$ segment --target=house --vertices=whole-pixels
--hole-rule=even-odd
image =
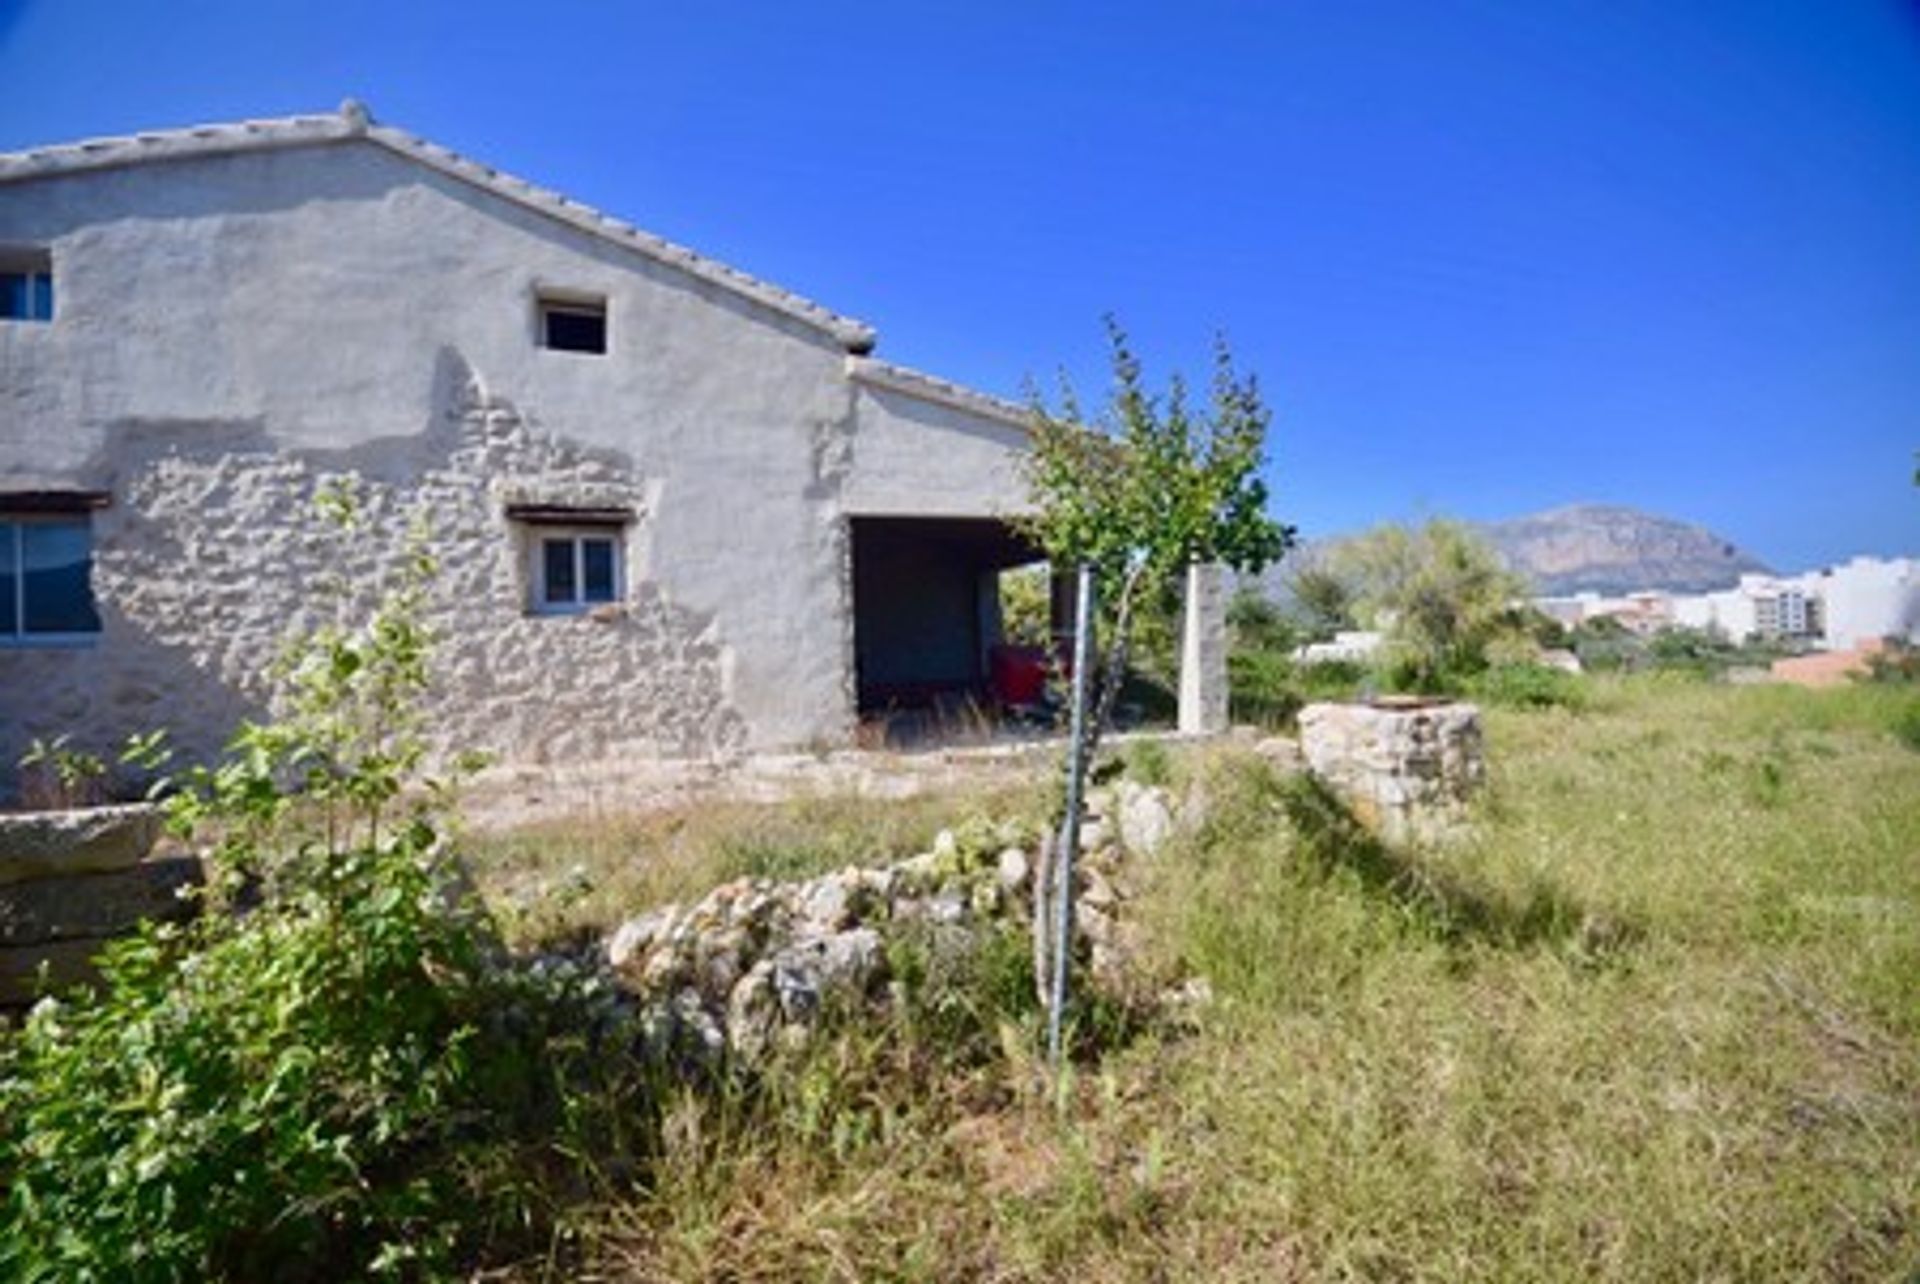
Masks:
[[[418,528],[436,561],[427,612],[441,639],[431,722],[450,743],[524,760],[695,755],[847,741],[861,710],[978,688],[998,627],[997,572],[1037,556],[1006,522],[1022,503],[1023,409],[876,358],[870,327],[544,190],[382,124],[351,101],[337,113],[117,137],[0,156],[0,763],[11,764],[31,737],[70,731],[97,746],[157,725],[202,754],[265,702],[268,669],[289,631],[322,618],[333,574],[353,593],[379,582]],[[337,564],[311,513],[318,493],[344,483],[356,488],[364,525]]]

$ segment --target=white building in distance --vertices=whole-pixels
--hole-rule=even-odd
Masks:
[[[1535,599],[1536,607],[1569,627],[1598,618],[1612,618],[1631,631],[1646,636],[1671,626],[1716,633],[1734,641],[1757,639],[1803,642],[1820,650],[1850,651],[1887,637],[1920,643],[1920,559],[1858,557],[1843,563],[1788,577],[1747,574],[1733,588],[1698,594],[1672,594],[1652,590],[1611,597],[1593,593]]]

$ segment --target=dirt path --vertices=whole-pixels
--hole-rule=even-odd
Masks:
[[[501,766],[484,771],[463,790],[461,811],[468,824],[485,832],[510,829],[563,816],[632,814],[674,808],[699,800],[777,802],[803,797],[830,796],[902,798],[961,785],[1017,783],[1043,768],[1065,747],[1063,738],[1047,738],[1008,744],[914,751],[839,750],[814,754],[763,754],[728,760],[634,760],[548,766]]]

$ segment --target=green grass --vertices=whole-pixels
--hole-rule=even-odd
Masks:
[[[580,1248],[559,1273],[589,1268],[620,1279],[1567,1280],[1913,1280],[1920,1255],[1920,755],[1901,739],[1911,697],[1895,688],[1814,692],[1639,679],[1591,683],[1579,708],[1489,712],[1490,784],[1476,837],[1446,852],[1411,855],[1369,843],[1320,797],[1232,754],[1192,755],[1172,775],[1204,782],[1213,819],[1161,863],[1144,908],[1162,961],[1206,974],[1218,998],[1195,1031],[1144,1033],[1081,1063],[1058,1099],[1036,1071],[1028,1026],[1014,1023],[961,1059],[935,1057],[908,1032],[843,1032],[748,1108],[688,1096],[666,1112],[661,1155],[648,1174],[613,1183],[575,1221]],[[814,804],[518,835],[487,847],[495,888],[580,859],[601,879],[591,897],[683,896],[722,872],[840,864],[914,841],[971,805],[949,797],[915,804]]]

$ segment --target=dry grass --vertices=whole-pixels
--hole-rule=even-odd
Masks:
[[[1895,735],[1911,697],[1884,691],[1809,692],[1638,682],[1598,687],[1586,712],[1493,713],[1489,725],[1493,780],[1478,839],[1446,855],[1410,858],[1358,841],[1309,796],[1236,759],[1175,763],[1206,780],[1216,819],[1165,863],[1149,907],[1161,951],[1210,977],[1219,998],[1198,1034],[1139,1037],[1079,1066],[1058,1103],[1039,1084],[1024,1025],[1006,1024],[998,1047],[943,1059],[912,1032],[846,1033],[766,1086],[756,1104],[687,1097],[672,1108],[654,1169],[579,1214],[585,1268],[606,1278],[718,1280],[899,1279],[1912,1280],[1920,1252],[1920,757]],[[584,904],[684,895],[718,873],[813,868],[911,845],[967,804],[948,800],[655,819],[618,832],[552,830],[499,842],[496,887],[580,860],[601,880]]]
[[[520,943],[553,941],[609,929],[627,916],[651,906],[696,898],[724,881],[745,876],[795,880],[853,864],[881,864],[927,849],[937,831],[971,815],[993,820],[1039,814],[1044,802],[1036,789],[996,787],[986,792],[939,791],[896,800],[825,795],[787,803],[707,802],[634,814],[558,820],[509,831],[475,834],[463,840],[472,868],[511,939]]]

